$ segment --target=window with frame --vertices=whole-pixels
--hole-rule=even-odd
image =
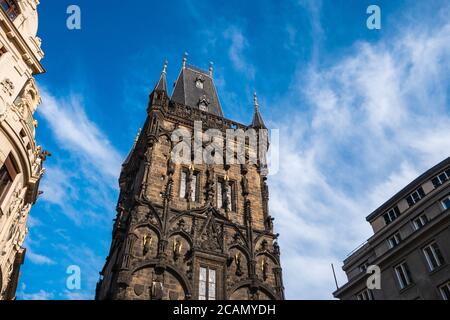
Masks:
[[[400,216],[400,212],[398,206],[395,206],[383,215],[385,221],[387,225],[391,223]]]
[[[449,281],[443,285],[439,287],[439,290],[442,296],[443,300],[450,300],[450,281]]]
[[[425,197],[425,193],[422,187],[419,187],[417,190],[412,193],[407,197],[406,198],[407,201],[409,206],[412,207],[422,199]]]
[[[394,268],[397,279],[401,289],[403,289],[410,285],[412,282],[410,271],[405,261]]]
[[[393,236],[388,239],[388,242],[389,246],[391,249],[399,245],[402,240],[400,233],[397,232],[397,233],[393,235]]]
[[[427,261],[429,269],[430,272],[434,270],[439,267],[445,263],[445,261],[439,248],[439,247],[436,242],[434,242],[424,248],[423,247],[423,252]]]
[[[190,194],[190,199],[193,203],[198,201],[198,182],[199,172],[195,171],[191,174],[190,173],[188,169],[182,169],[180,177],[180,188],[179,197],[185,199],[187,198],[189,189],[190,187],[191,196]],[[189,180],[188,182],[189,174],[190,176],[190,186],[189,184]]]
[[[431,180],[434,186],[434,188],[437,188],[450,179],[450,168],[449,168],[435,177]]]
[[[441,204],[445,211],[446,210],[450,208],[450,195],[448,196],[442,200],[441,199]]]
[[[420,216],[413,220],[413,224],[414,228],[416,231],[420,229],[426,225],[429,221],[427,215],[425,214],[420,215]]]
[[[199,300],[216,300],[216,270],[212,269],[208,267],[200,267],[199,274]]]
[[[234,212],[236,211],[236,204],[235,199],[236,189],[235,191],[236,186],[235,182],[229,180],[227,181],[222,178],[218,178],[217,189],[217,207],[223,209],[225,209],[225,205],[229,206],[228,207],[228,210]]]
[[[375,300],[372,291],[368,289],[366,289],[356,295],[357,300]]]
[[[15,178],[18,173],[18,170],[13,160],[11,155],[9,155],[0,169],[0,201],[2,201],[8,192]]]
[[[20,13],[20,11],[16,1],[12,0],[0,0],[0,5],[6,13],[11,21],[15,20],[15,19]]]

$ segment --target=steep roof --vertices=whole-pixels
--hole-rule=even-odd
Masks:
[[[175,102],[195,108],[201,109],[217,116],[223,117],[223,112],[219,100],[213,79],[212,78],[211,72],[207,72],[196,67],[184,64],[182,69],[175,84],[172,95],[171,100]]]
[[[159,90],[159,91],[163,91],[167,92],[166,72],[167,66],[167,62],[165,62],[163,71],[161,73],[160,78],[157,83],[154,89],[154,91]]]
[[[253,118],[252,122],[251,127],[257,129],[266,129],[266,127],[261,115],[259,111],[259,106],[256,93],[254,95],[254,111]]]

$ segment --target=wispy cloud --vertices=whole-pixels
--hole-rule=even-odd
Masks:
[[[105,210],[111,214],[113,210],[117,185],[116,181],[121,168],[122,157],[103,132],[90,120],[86,114],[82,99],[75,95],[60,98],[52,95],[45,88],[42,92],[43,103],[39,111],[49,126],[59,148],[63,149],[63,152],[53,152],[53,156],[45,163],[46,171],[42,183],[43,194],[42,199],[49,205],[57,205],[62,209],[62,213],[79,225],[89,223],[89,224],[109,221],[110,215],[104,215]]]
[[[43,290],[39,290],[38,292],[32,293],[27,293],[25,292],[26,288],[26,286],[23,282],[19,291],[18,289],[17,296],[18,298],[22,300],[50,300],[54,298],[54,293]]]
[[[444,138],[450,136],[450,117],[448,113],[448,89],[450,82],[450,24],[445,20],[435,19],[432,23],[415,28],[405,28],[401,35],[385,38],[376,44],[356,43],[349,55],[338,59],[326,69],[321,69],[313,62],[308,72],[300,70],[283,109],[294,110],[300,101],[304,107],[303,111],[298,111],[271,125],[281,128],[281,166],[279,174],[271,178],[271,209],[276,218],[281,236],[285,282],[288,297],[304,299],[319,298],[328,300],[335,289],[330,263],[340,263],[348,252],[369,237],[372,232],[364,217],[422,172],[450,155],[450,141]],[[346,279],[340,272],[339,278],[341,285]]]
[[[122,158],[119,152],[112,146],[110,141],[105,135],[86,115],[85,110],[82,106],[83,102],[80,97],[74,96],[70,96],[66,99],[58,99],[51,95],[45,89],[41,93],[43,102],[39,109],[39,111],[48,122],[57,140],[63,148],[84,159],[94,166],[99,173],[108,178],[116,179],[119,171]]]
[[[56,262],[50,258],[44,255],[39,254],[35,253],[28,248],[27,253],[27,259],[28,259],[33,263],[39,265],[54,265]]]
[[[241,29],[236,26],[231,26],[225,30],[223,34],[225,39],[230,41],[228,52],[229,59],[230,59],[235,69],[244,74],[247,78],[252,79],[255,77],[255,69],[253,65],[249,62],[245,56],[245,51],[249,46],[247,38],[244,35]]]

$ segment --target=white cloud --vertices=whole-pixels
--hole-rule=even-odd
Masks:
[[[48,292],[44,290],[39,290],[39,292],[33,293],[26,293],[22,291],[17,294],[17,297],[22,300],[49,300],[53,299],[54,295],[52,292]]]
[[[60,206],[62,213],[78,225],[85,224],[104,223],[110,219],[110,215],[105,215],[105,210],[112,213],[111,208],[114,208],[114,201],[112,197],[116,194],[117,186],[117,180],[121,167],[122,157],[102,131],[87,116],[81,100],[76,96],[70,96],[66,98],[57,98],[44,89],[42,93],[43,104],[38,109],[50,127],[59,149],[69,151],[66,153],[53,150],[53,157],[49,157],[45,164],[46,172],[42,181],[41,187],[44,192],[41,197],[47,204]]]
[[[249,79],[253,79],[255,75],[255,70],[253,65],[246,60],[244,52],[248,45],[249,47],[247,38],[243,34],[242,30],[235,26],[231,26],[225,30],[224,34],[224,38],[230,41],[230,45],[228,51],[228,55],[235,69],[245,74]]]
[[[370,236],[373,231],[364,218],[421,173],[450,155],[450,125],[447,90],[450,83],[450,22],[435,19],[431,25],[405,29],[403,34],[386,38],[377,43],[358,43],[350,53],[323,70],[314,63],[307,72],[300,70],[291,92],[285,99],[283,110],[297,110],[300,103],[304,109],[291,114],[271,126],[280,128],[280,172],[269,179],[271,190],[271,212],[277,218],[275,226],[281,235],[280,240],[287,298],[308,299],[329,299],[335,288],[330,263],[340,264],[347,254]],[[339,281],[342,285],[346,276],[339,272]]]
[[[108,178],[115,180],[120,172],[122,158],[118,151],[113,147],[108,139],[105,135],[87,116],[82,106],[82,102],[77,96],[72,96],[68,99],[58,99],[49,94],[46,90],[41,90],[41,94],[43,103],[38,110],[48,122],[62,148],[70,151],[87,161],[97,169],[99,173]]]
[[[32,263],[39,265],[53,265],[57,262],[54,261],[50,258],[44,255],[39,254],[35,253],[28,248],[26,256]]]

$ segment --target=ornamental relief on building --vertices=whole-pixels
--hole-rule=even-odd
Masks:
[[[0,87],[3,92],[8,95],[11,96],[13,95],[15,87],[13,83],[9,78],[5,78],[4,80],[0,82]]]

